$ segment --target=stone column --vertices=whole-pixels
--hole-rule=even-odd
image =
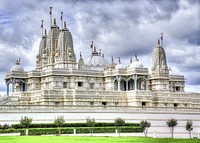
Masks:
[[[7,84],[7,96],[9,96],[9,84]]]
[[[118,83],[118,91],[122,90],[120,89],[120,85],[121,77],[119,75],[117,79]]]
[[[120,80],[118,80],[118,91],[120,91]]]
[[[146,92],[148,89],[148,79],[145,80],[146,84],[145,82],[146,86]]]
[[[126,91],[128,91],[128,80],[126,80]]]
[[[12,91],[14,94],[14,81],[12,84]]]
[[[134,82],[135,90],[139,89],[137,87],[137,76],[136,74],[134,78]]]

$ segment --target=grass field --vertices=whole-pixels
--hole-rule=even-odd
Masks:
[[[16,136],[11,137],[1,136],[0,139],[0,143],[200,143],[200,140],[198,139],[178,139],[160,138],[152,138],[134,137],[75,137],[57,136]]]

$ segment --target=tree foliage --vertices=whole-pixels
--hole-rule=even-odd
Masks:
[[[28,118],[26,115],[25,117],[21,117],[20,124],[25,130],[24,129],[25,135],[28,135],[28,129],[30,126],[32,122],[32,118]]]
[[[21,117],[20,123],[23,128],[29,128],[29,126],[30,126],[32,122],[32,118],[28,118],[26,115],[25,117]]]
[[[124,126],[125,124],[125,120],[121,118],[117,118],[114,120],[116,128],[121,127],[119,126]]]
[[[58,128],[59,134],[61,133],[60,128],[64,123],[65,122],[64,117],[65,116],[59,116],[55,118],[54,123]]]
[[[119,134],[120,137],[120,127],[124,126],[125,124],[125,120],[121,118],[117,118],[114,120],[116,128]]]
[[[173,139],[174,133],[174,127],[177,126],[178,123],[177,120],[172,118],[173,119],[169,119],[166,123],[169,128],[170,128],[171,136]]]
[[[193,122],[191,120],[187,120],[185,128],[186,128],[186,129],[189,133],[190,139],[191,137],[191,132],[193,129]]]
[[[86,117],[86,123],[88,127],[95,127],[95,119],[93,118],[91,119],[90,117]],[[93,128],[91,128],[91,133],[93,133]]]
[[[142,120],[140,123],[140,125],[143,130],[145,137],[147,137],[148,129],[151,125],[151,123],[145,120]]]

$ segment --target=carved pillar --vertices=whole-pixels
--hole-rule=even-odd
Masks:
[[[126,80],[126,91],[128,91],[128,80]]]
[[[134,83],[135,89],[133,90],[135,90],[139,89],[137,87],[137,75],[135,75],[134,79]]]
[[[120,91],[120,80],[118,80],[118,91]]]
[[[121,77],[119,75],[117,82],[118,80],[118,91],[120,91],[120,85]]]
[[[145,81],[146,83],[145,82],[146,87],[146,92],[148,89],[148,81],[147,77]]]
[[[9,82],[7,85],[7,96],[9,96]]]
[[[12,93],[14,93],[14,81],[12,84]]]

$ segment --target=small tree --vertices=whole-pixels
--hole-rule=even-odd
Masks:
[[[95,119],[93,118],[91,119],[90,117],[86,117],[86,124],[89,128],[90,126],[90,131],[93,135],[93,127],[95,127]]]
[[[54,123],[58,128],[59,136],[61,132],[60,128],[64,123],[65,121],[63,116],[57,116],[59,117],[55,117]]]
[[[171,134],[171,138],[173,138],[174,134],[174,127],[178,124],[176,119],[172,119],[174,118],[170,119],[166,122],[167,125],[170,129]]]
[[[151,123],[145,120],[142,120],[140,123],[141,128],[143,129],[144,135],[146,137],[147,137],[148,131],[148,129],[151,125]]]
[[[28,129],[30,126],[32,122],[32,118],[28,118],[26,115],[25,117],[21,117],[20,123],[21,125],[24,129],[25,135],[28,135]]]
[[[187,120],[185,128],[186,128],[186,129],[189,133],[190,139],[191,137],[191,132],[193,129],[192,125],[193,127],[193,122],[191,120]]]
[[[121,118],[117,118],[114,120],[116,128],[119,134],[120,137],[120,127],[125,125],[125,120]]]

